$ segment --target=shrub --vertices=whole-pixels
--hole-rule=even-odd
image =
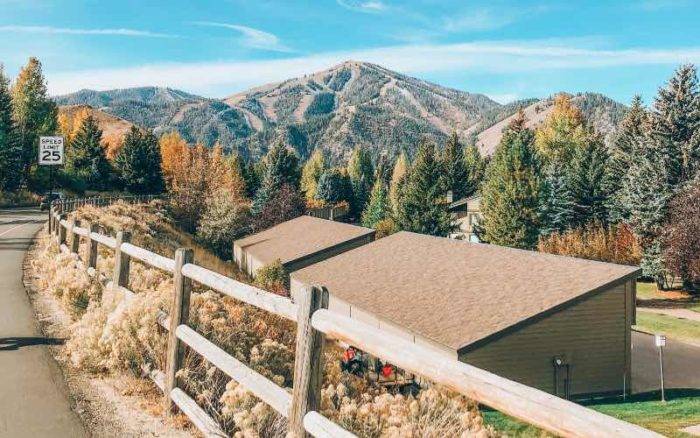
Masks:
[[[540,238],[538,245],[538,251],[549,253],[628,265],[639,265],[641,257],[641,247],[630,227],[623,224],[606,228],[599,225],[589,225],[588,227],[571,230],[562,233],[556,232]]]
[[[375,228],[376,233],[375,234],[375,238],[378,239],[385,237],[399,231],[397,226],[393,219],[387,218],[376,223]]]
[[[279,259],[274,262],[263,267],[258,270],[255,275],[255,285],[262,289],[282,295],[288,295],[286,284],[288,275],[285,270],[280,260]]]

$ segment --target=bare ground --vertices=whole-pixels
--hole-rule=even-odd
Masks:
[[[76,371],[66,359],[62,345],[50,347],[52,354],[60,365],[67,382],[71,396],[75,403],[75,410],[80,416],[92,437],[191,437],[197,435],[181,415],[168,419],[162,416],[161,400],[162,396],[155,386],[134,377],[124,375],[110,376],[98,376]],[[30,269],[30,263],[35,253],[38,239],[48,239],[47,233],[43,230],[37,234],[35,242],[27,253],[23,269],[23,280],[42,331],[48,337],[67,339],[70,335],[70,318],[53,295],[37,289],[34,285],[36,279]]]

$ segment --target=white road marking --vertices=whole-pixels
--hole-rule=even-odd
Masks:
[[[0,233],[0,237],[1,237],[11,232],[12,231],[24,226],[24,225],[28,225],[26,223],[25,224],[21,224],[9,229],[10,230],[3,231],[5,232]]]

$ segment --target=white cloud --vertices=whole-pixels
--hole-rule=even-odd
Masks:
[[[234,30],[242,35],[241,43],[247,47],[266,50],[282,52],[291,52],[292,50],[281,43],[280,39],[274,34],[246,26],[235,24],[201,21],[191,23],[200,26],[217,27]]]
[[[46,26],[32,26],[6,25],[0,27],[0,32],[26,33],[35,34],[58,34],[81,35],[110,35],[117,36],[140,37],[167,38],[173,38],[178,36],[173,35],[148,31],[124,28],[107,28],[95,29],[69,28]]]
[[[377,0],[336,0],[339,5],[347,9],[359,12],[370,13],[376,13],[384,11],[387,9],[387,5],[381,1]]]
[[[472,10],[465,14],[457,16],[452,16],[444,18],[444,30],[448,32],[473,31],[482,31],[500,28],[512,23],[515,19],[514,16],[502,10],[498,11],[482,8],[483,9]]]
[[[648,49],[644,48],[609,50],[584,47],[579,40],[542,41],[515,41],[483,42],[437,45],[404,45],[352,51],[325,53],[271,60],[157,64],[111,69],[56,72],[47,71],[50,90],[53,94],[65,93],[81,88],[104,89],[150,85],[169,86],[207,95],[217,95],[235,92],[254,85],[283,80],[321,70],[348,59],[377,63],[387,68],[410,74],[441,73],[449,72],[482,73],[543,72],[560,69],[589,69],[637,65],[671,65],[686,62],[700,62],[700,46],[677,49]]]

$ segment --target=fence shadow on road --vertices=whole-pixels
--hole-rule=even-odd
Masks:
[[[66,340],[61,338],[41,337],[7,337],[5,338],[0,338],[0,351],[9,351],[18,350],[19,348],[43,345],[63,345]]]

